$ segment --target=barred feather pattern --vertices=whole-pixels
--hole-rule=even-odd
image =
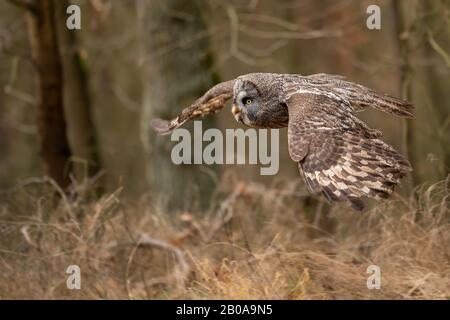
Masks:
[[[367,139],[347,133],[338,133],[331,131],[329,132],[310,132],[311,136],[309,143],[308,155],[299,162],[299,168],[310,191],[315,192],[321,192],[330,202],[341,201],[349,201],[354,208],[362,210],[363,206],[360,197],[386,198],[391,194],[395,186],[410,169],[409,163],[391,147],[379,139]]]
[[[150,123],[152,127],[158,134],[163,135],[171,133],[175,129],[180,127],[185,123],[196,118],[213,114],[219,112],[224,107],[226,103],[233,95],[233,87],[235,80],[232,80],[218,84],[209,90],[201,97],[188,107],[182,110],[181,114],[175,118],[169,121],[161,119],[152,119]]]
[[[414,118],[412,111],[414,107],[411,103],[385,94],[378,93],[362,85],[345,80],[345,77],[337,75],[316,74],[305,77],[301,77],[301,81],[305,87],[311,86],[323,92],[332,92],[344,99],[351,105],[353,110],[356,112],[362,111],[367,107],[372,107],[381,111],[398,116],[412,118]]]
[[[388,197],[400,180],[411,168],[409,162],[393,148],[378,138],[381,134],[368,128],[364,123],[353,116],[347,104],[341,99],[329,94],[324,94],[297,86],[296,92],[291,86],[287,103],[289,111],[289,124],[288,128],[289,150],[291,158],[299,163],[299,169],[310,192],[321,192],[330,202],[347,201],[356,209],[362,210],[364,205],[360,198],[369,197],[378,199]]]

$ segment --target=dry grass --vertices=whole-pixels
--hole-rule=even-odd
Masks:
[[[206,215],[193,212],[182,212],[169,215],[160,210],[156,200],[148,196],[132,204],[121,198],[119,190],[98,200],[90,198],[90,187],[77,186],[77,196],[58,198],[58,193],[49,181],[32,181],[2,196],[0,212],[0,298],[63,299],[366,299],[450,299],[450,224],[448,180],[416,190],[409,199],[398,196],[360,214],[342,206],[330,208],[319,203],[314,214],[304,204],[304,194],[297,184],[277,183],[270,187],[239,183],[234,177],[227,177],[219,188],[211,209]],[[73,264],[79,265],[82,273],[81,290],[69,290],[66,286],[66,268]],[[379,265],[382,273],[382,289],[370,291],[366,285],[367,278],[366,269],[371,264]]]

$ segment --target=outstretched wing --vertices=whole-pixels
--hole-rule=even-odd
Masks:
[[[203,96],[198,99],[190,106],[182,110],[181,115],[170,121],[159,119],[153,119],[150,123],[154,130],[161,135],[166,134],[181,126],[186,122],[193,119],[216,113],[223,108],[227,100],[233,96],[233,88],[235,80],[231,80],[218,84],[206,92]]]
[[[345,80],[345,77],[337,75],[330,75],[321,73],[308,76],[303,78],[309,80],[316,88],[328,91],[332,91],[348,101],[356,112],[363,110],[369,106],[387,113],[403,117],[414,118],[412,113],[414,106],[409,102],[387,95],[378,93],[362,85]]]
[[[364,123],[354,116],[352,106],[346,99],[332,93],[325,94],[306,88],[300,84],[290,83],[285,85],[285,99],[289,112],[288,136],[289,146],[289,153],[292,159],[299,163],[299,169],[308,187],[311,192],[321,192],[329,201],[349,201],[354,208],[361,210],[364,206],[361,197],[385,198],[392,192],[394,187],[411,168],[407,160],[390,146],[379,139],[380,133],[367,127]]]

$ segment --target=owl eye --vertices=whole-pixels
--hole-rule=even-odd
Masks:
[[[252,103],[252,99],[250,98],[245,98],[242,100],[243,104],[248,105],[250,105]]]

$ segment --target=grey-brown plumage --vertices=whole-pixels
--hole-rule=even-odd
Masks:
[[[361,85],[346,81],[342,76],[322,74],[306,76],[285,74],[251,73],[217,85],[211,89],[189,107],[183,110],[180,116],[171,121],[156,119],[151,122],[154,129],[161,134],[169,133],[189,120],[217,112],[222,109],[228,99],[233,98],[232,112],[236,120],[250,127],[263,128],[277,128],[288,127],[289,154],[294,161],[298,162],[299,170],[311,192],[321,192],[330,202],[347,201],[356,209],[363,209],[362,197],[385,198],[392,192],[394,187],[411,168],[409,162],[390,146],[379,139],[381,133],[377,130],[371,129],[354,114],[369,106],[387,113],[405,117],[413,117],[412,112],[413,106],[408,102],[386,95],[379,94]]]

